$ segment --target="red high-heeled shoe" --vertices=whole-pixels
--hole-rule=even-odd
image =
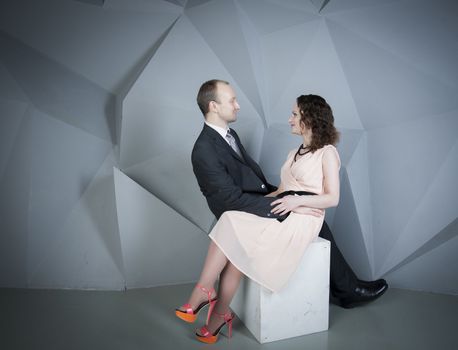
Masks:
[[[217,297],[211,298],[212,294],[216,291],[214,289],[208,290],[204,287],[200,285],[195,285],[200,289],[207,294],[208,300],[203,302],[202,302],[194,311],[189,303],[184,304],[184,305],[180,307],[186,310],[175,309],[175,313],[177,317],[185,321],[185,322],[192,323],[196,321],[198,314],[205,306],[209,305],[209,311],[208,311],[206,324],[208,324],[209,319],[217,300]]]
[[[213,344],[218,340],[218,336],[223,326],[228,325],[228,338],[231,338],[232,334],[232,323],[234,316],[230,311],[224,314],[220,314],[215,311],[215,315],[220,316],[218,317],[224,318],[224,322],[211,334],[206,326],[200,327],[200,334],[196,332],[196,336],[198,340],[204,343]],[[208,326],[208,320],[207,323]]]

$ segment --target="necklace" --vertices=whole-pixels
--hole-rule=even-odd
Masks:
[[[303,144],[301,144],[298,150],[297,154],[302,156],[303,155],[307,154],[310,150],[308,146],[303,146]],[[301,153],[301,151],[304,151],[304,153]]]
[[[301,144],[298,149],[294,157],[294,162],[296,162],[297,158],[297,156],[302,156],[310,152],[310,150],[309,146],[303,146],[303,144]],[[301,152],[302,150],[303,152],[303,153]]]

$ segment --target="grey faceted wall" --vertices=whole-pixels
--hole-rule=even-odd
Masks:
[[[458,141],[458,24],[458,6],[454,1],[410,0],[209,0],[102,0],[9,0],[0,2],[0,287],[125,289],[196,281],[209,244],[206,236],[215,221],[194,179],[190,159],[191,148],[202,127],[203,119],[194,100],[201,82],[215,77],[230,81],[237,93],[241,108],[238,121],[233,125],[271,182],[278,185],[279,171],[288,151],[297,146],[301,140],[290,135],[287,119],[296,96],[313,92],[326,98],[333,108],[341,138],[338,148],[342,159],[340,204],[325,215],[345,256],[362,279],[384,277],[394,287],[458,294]]]

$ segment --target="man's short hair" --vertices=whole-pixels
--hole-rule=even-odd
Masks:
[[[218,83],[230,85],[227,81],[216,79],[212,79],[202,84],[199,90],[197,97],[197,103],[200,109],[204,116],[208,113],[209,104],[212,100],[217,102],[217,87]]]

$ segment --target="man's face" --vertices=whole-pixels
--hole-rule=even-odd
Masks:
[[[239,111],[240,107],[237,101],[234,91],[230,85],[218,83],[217,88],[217,97],[216,106],[220,119],[227,123],[233,122],[237,120],[237,112]]]

